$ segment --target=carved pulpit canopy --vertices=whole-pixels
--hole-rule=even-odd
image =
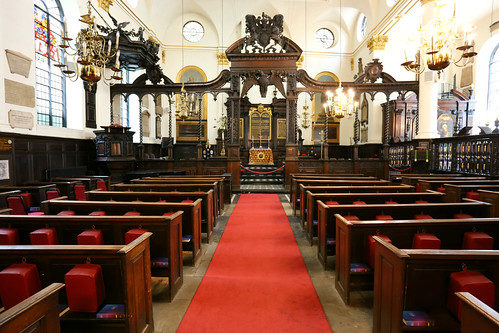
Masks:
[[[286,53],[282,32],[283,32],[283,15],[279,14],[271,18],[263,12],[261,16],[256,17],[253,15],[246,15],[246,35],[241,53]]]

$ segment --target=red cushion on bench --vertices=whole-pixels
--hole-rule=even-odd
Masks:
[[[89,216],[106,216],[106,212],[105,211],[97,210],[98,211],[94,211],[89,214]]]
[[[38,229],[30,233],[30,239],[31,245],[57,245],[58,243],[57,234],[55,228],[41,228],[43,229]]]
[[[343,216],[346,220],[351,221],[357,221],[360,219],[356,216],[350,215],[347,215]]]
[[[490,307],[494,307],[494,302],[495,290],[493,282],[481,273],[477,271],[473,271],[463,270],[463,271],[451,273],[448,290],[447,307],[460,321],[461,319],[461,301],[455,294],[455,292],[468,292],[479,299]]]
[[[103,245],[104,243],[102,230],[90,229],[92,230],[86,230],[81,233],[77,236],[77,244],[80,245]]]
[[[429,202],[425,200],[417,200],[416,199],[415,204],[426,204]]]
[[[416,182],[415,191],[415,192],[419,192],[419,187],[420,189],[419,181],[417,184]]]
[[[474,191],[470,191],[466,193],[466,198],[475,200],[479,200],[479,193]]]
[[[433,219],[433,217],[427,214],[415,214],[414,217],[414,219],[418,220],[423,219]]]
[[[374,218],[377,220],[393,220],[392,216],[388,215],[385,215],[381,214],[383,215],[378,215]]]
[[[56,189],[54,190],[47,190],[46,192],[46,196],[47,200],[49,200],[57,198],[61,196],[59,191]]]
[[[141,214],[140,212],[134,211],[129,211],[125,213],[124,216],[140,216]]]
[[[44,212],[29,212],[28,215],[32,215],[37,216],[45,215]]]
[[[8,207],[13,210],[10,213],[10,215],[26,215],[26,208],[23,200],[21,196],[8,196],[7,199]]]
[[[148,230],[140,228],[133,228],[135,229],[131,229],[125,233],[125,244],[129,244],[130,243],[143,234],[148,231]]]
[[[32,203],[32,198],[31,193],[27,192],[23,192],[25,193],[21,193],[20,196],[22,197],[26,208],[29,209],[31,207]]]
[[[385,201],[385,204],[398,204],[398,202],[390,200],[389,201]]]
[[[453,215],[453,218],[456,219],[465,219],[472,218],[474,217],[470,215],[465,213],[457,213]]]
[[[163,199],[156,201],[159,203],[166,203],[167,201]]]
[[[192,203],[195,201],[187,199],[186,200],[182,200],[181,203]]]
[[[131,201],[133,202],[142,202],[142,200],[136,199],[136,200]]]
[[[324,204],[329,205],[338,205],[340,204],[336,201],[326,201],[326,203]]]
[[[17,229],[7,228],[0,228],[0,245],[15,245],[19,244],[19,236],[18,231]]]
[[[355,201],[351,204],[356,205],[366,205],[366,202],[358,200],[356,201]]]
[[[174,214],[176,212],[167,212],[162,215],[164,216],[170,216]]]
[[[367,258],[370,267],[374,268],[375,259],[374,255],[375,243],[373,236],[377,236],[383,239],[389,243],[393,243],[392,242],[388,236],[381,234],[377,234],[375,235],[371,235],[368,237],[367,256],[366,254]]]
[[[101,265],[87,263],[88,264],[75,265],[69,272],[65,274],[66,294],[67,292],[68,305],[71,311],[80,312],[97,312],[100,306],[103,302],[105,298],[105,290]]]
[[[87,200],[85,192],[86,191],[85,186],[81,184],[78,184],[74,186],[74,188],[75,196],[76,200],[85,201]]]
[[[97,180],[96,183],[96,188],[101,190],[103,191],[107,191],[107,186],[105,181],[103,180]]]
[[[73,216],[77,214],[74,211],[70,210],[63,210],[65,211],[61,211],[56,215],[65,216]]]
[[[463,239],[463,249],[484,250],[492,250],[494,245],[494,239],[486,233],[480,232],[465,232]]]
[[[36,265],[25,263],[20,263],[18,264],[12,264],[0,272],[0,296],[3,306],[8,309],[41,290],[41,284],[39,274]]]
[[[446,193],[445,187],[441,186],[437,188],[437,192],[444,193]]]
[[[441,244],[441,240],[439,238],[432,234],[422,233],[418,233],[414,235],[412,244],[412,248],[415,249],[440,249]]]

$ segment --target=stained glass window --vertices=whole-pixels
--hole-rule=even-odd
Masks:
[[[66,127],[65,96],[65,80],[59,68],[55,66],[59,61],[60,57],[64,56],[59,49],[58,45],[62,44],[61,37],[63,33],[63,15],[61,6],[57,0],[34,0],[35,56],[36,94],[37,124],[61,127]]]

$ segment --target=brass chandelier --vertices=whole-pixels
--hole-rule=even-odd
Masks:
[[[461,33],[458,30],[455,13],[455,2],[454,5],[454,10],[452,15],[446,15],[447,4],[439,0],[433,3],[434,13],[434,18],[423,27],[420,27],[419,31],[421,43],[415,55],[415,60],[408,60],[406,53],[405,58],[405,62],[401,64],[406,70],[420,74],[424,71],[426,66],[429,70],[436,71],[439,78],[440,73],[452,63],[459,67],[464,67],[471,61],[469,60],[478,54],[474,50],[473,32],[474,27],[470,25],[464,26]]]
[[[95,16],[92,16],[90,0],[88,0],[87,5],[88,13],[80,16],[80,21],[87,25],[87,26],[79,31],[76,37],[74,47],[69,44],[73,39],[67,36],[67,29],[66,22],[64,22],[64,37],[62,37],[63,44],[58,46],[64,50],[64,62],[61,62],[60,50],[58,48],[57,53],[59,63],[55,66],[60,67],[63,74],[72,81],[76,81],[79,77],[88,83],[91,90],[93,84],[102,79],[108,85],[112,85],[117,81],[121,80],[121,72],[119,60],[120,52],[118,48],[119,44],[119,30],[116,34],[116,41],[113,49],[111,45],[111,40],[108,40],[106,49],[106,42],[105,38],[99,35],[95,21]],[[67,57],[68,55],[74,58],[75,70],[69,68]],[[108,79],[105,75],[106,68],[110,68],[113,72]],[[113,64],[109,64],[114,57],[116,59]]]

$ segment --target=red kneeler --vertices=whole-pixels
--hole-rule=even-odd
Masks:
[[[495,290],[493,282],[486,277],[481,273],[477,271],[469,271],[465,269],[463,271],[451,273],[448,291],[447,308],[461,321],[461,301],[455,294],[455,292],[468,292],[479,299],[490,307],[494,308],[494,300]]]
[[[95,264],[88,263],[76,265],[65,276],[65,280],[68,303],[68,305],[71,311],[80,312],[97,312],[105,299],[105,291],[103,275],[101,266]]]
[[[18,231],[17,229],[5,228],[1,228],[0,231],[0,245],[15,245],[19,244],[19,236]]]
[[[31,245],[57,245],[58,243],[57,234],[55,228],[43,228],[34,231],[30,233],[30,239]]]
[[[136,229],[131,229],[125,233],[125,244],[129,244],[130,243],[143,234],[149,230],[138,228],[134,228]]]
[[[374,258],[375,246],[375,241],[373,237],[373,236],[377,236],[383,239],[389,243],[391,244],[392,242],[388,236],[381,234],[377,234],[375,235],[370,235],[368,238],[367,255],[367,259],[370,266],[370,267],[374,268],[375,256]]]
[[[482,250],[492,250],[494,245],[494,239],[486,233],[480,232],[465,232],[463,239],[463,249]]]
[[[25,263],[21,263],[17,264],[13,264],[0,272],[0,296],[3,306],[8,309],[36,293],[41,290],[41,284],[38,271],[36,265]]]
[[[90,229],[92,230],[86,230],[81,233],[77,236],[77,244],[80,245],[103,245],[104,243],[102,230]]]
[[[414,235],[413,239],[412,248],[415,249],[440,249],[441,243],[440,239],[434,235],[432,234],[422,233],[418,233]]]

